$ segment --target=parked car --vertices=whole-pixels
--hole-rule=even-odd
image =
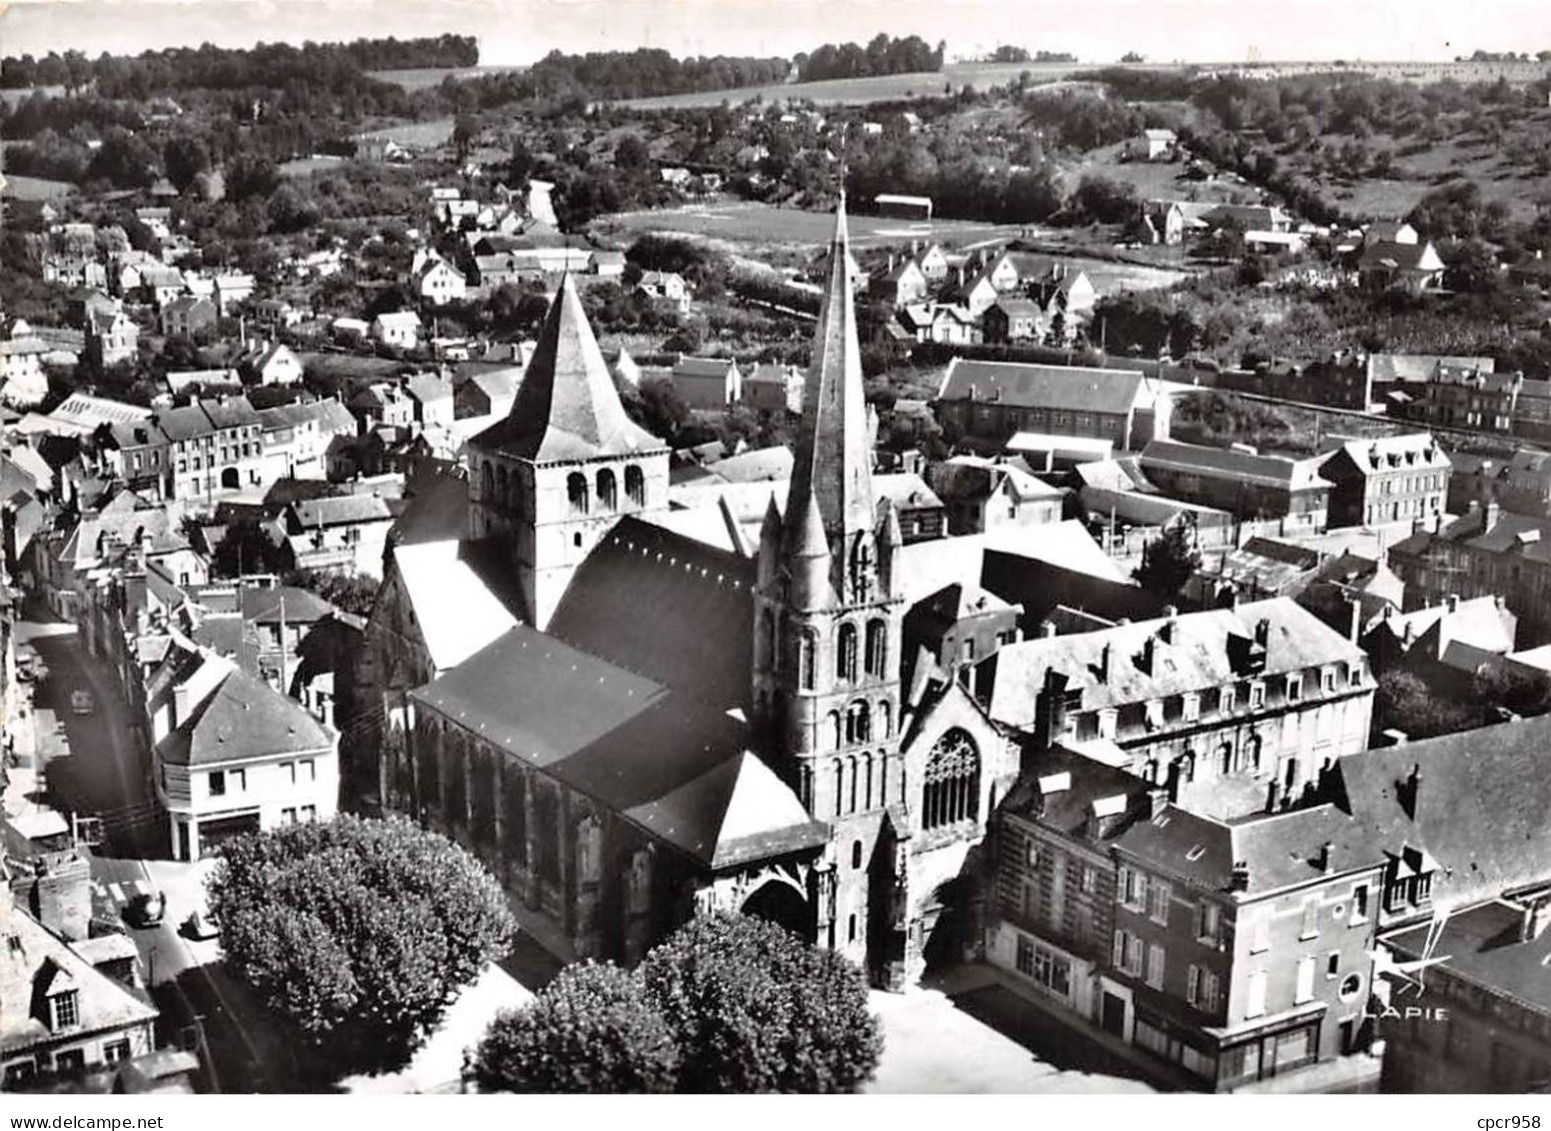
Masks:
[[[124,906],[122,917],[130,926],[137,928],[149,928],[157,925],[162,921],[165,911],[165,897],[160,891],[137,895]]]
[[[184,934],[191,939],[200,940],[205,940],[217,937],[219,933],[219,927],[199,910],[194,910],[184,922],[182,929]]]
[[[72,713],[79,716],[92,715],[95,711],[95,702],[91,693],[84,689],[77,689],[71,695],[71,705]]]

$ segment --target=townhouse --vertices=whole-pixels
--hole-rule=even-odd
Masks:
[[[1450,459],[1427,432],[1346,442],[1329,454],[1320,468],[1320,476],[1332,484],[1329,499],[1329,523],[1331,527],[1406,522],[1444,512],[1451,469]]]
[[[1066,635],[1047,636],[1011,644],[977,666],[970,683],[998,724],[1027,736],[1037,748],[1087,742],[1104,757],[1168,791],[1173,802],[1226,818],[1284,806],[1313,787],[1325,761],[1366,747],[1376,685],[1362,649],[1285,596],[1184,615],[1167,609],[1166,616]]]

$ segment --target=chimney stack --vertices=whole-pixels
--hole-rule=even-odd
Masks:
[[[1255,643],[1264,649],[1268,646],[1269,637],[1270,623],[1268,618],[1262,618],[1257,621],[1254,632],[1255,636]]]
[[[1527,942],[1537,939],[1544,933],[1546,927],[1551,921],[1551,899],[1543,898],[1538,900],[1525,902],[1520,927],[1520,942]]]
[[[1333,859],[1334,843],[1327,841],[1322,844],[1320,856],[1320,869],[1326,875],[1332,874],[1334,870],[1334,863]]]
[[[1158,633],[1160,639],[1169,644],[1176,644],[1178,609],[1175,605],[1165,605],[1162,611],[1165,620]]]
[[[1057,627],[1055,623],[1047,619],[1040,622],[1039,627],[1039,637],[1043,639],[1048,639],[1057,636]]]
[[[1229,890],[1235,892],[1248,892],[1250,875],[1247,863],[1237,860],[1232,867]]]
[[[1404,783],[1402,802],[1409,818],[1415,822],[1419,811],[1419,792],[1423,779],[1419,763],[1414,763]]]
[[[1454,613],[1458,611],[1459,602],[1459,598],[1457,594],[1449,594],[1446,598],[1447,612]]]

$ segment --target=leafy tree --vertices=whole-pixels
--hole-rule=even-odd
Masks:
[[[469,1054],[466,1072],[484,1092],[563,1093],[570,1094],[672,1092],[676,1084],[680,1058],[678,1045],[664,1018],[647,999],[639,978],[614,966],[588,963],[569,966],[524,1009],[499,1013],[479,1045]]]
[[[1402,669],[1394,669],[1378,675],[1373,730],[1398,729],[1414,740],[1470,729],[1480,725],[1480,714],[1477,709],[1434,694],[1417,675]]]
[[[401,818],[371,820],[342,816],[331,822],[292,826],[227,841],[209,888],[209,912],[221,926],[226,963],[283,1020],[321,1069],[338,1073],[391,1071],[403,1066],[438,1022],[455,995],[501,953],[514,927],[499,886],[464,849]]]
[[[1141,564],[1133,571],[1134,578],[1146,589],[1162,597],[1172,597],[1178,594],[1199,566],[1201,558],[1185,523],[1179,523],[1167,529],[1157,538],[1144,545]]]
[[[649,954],[640,971],[648,994],[676,1035],[684,1057],[677,1087],[683,1092],[746,1093],[785,1092],[821,1093],[854,1091],[874,1074],[883,1044],[877,1019],[868,1012],[865,980],[855,965],[831,950],[813,948],[779,926],[759,919],[724,913],[696,918]]]

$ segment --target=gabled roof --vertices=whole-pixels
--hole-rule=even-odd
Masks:
[[[354,494],[303,500],[292,504],[291,510],[296,522],[305,529],[377,521],[390,521],[394,515],[387,501],[373,494]]]
[[[736,369],[736,362],[729,358],[701,357],[684,356],[680,358],[673,370],[674,377],[703,377],[720,379],[726,377],[732,369]]]
[[[1432,886],[1433,903],[1440,909],[1464,906],[1522,886],[1551,879],[1551,825],[1544,817],[1551,809],[1551,773],[1546,772],[1546,752],[1551,749],[1551,715],[1547,715],[1368,751],[1338,759],[1335,768],[1340,805],[1368,834],[1394,854],[1407,845],[1424,850],[1438,863]],[[1414,770],[1419,781],[1413,805],[1409,783]]]
[[[1367,440],[1347,441],[1341,448],[1359,470],[1366,472],[1383,472],[1403,469],[1414,470],[1445,470],[1451,467],[1449,456],[1436,443],[1430,433],[1413,433],[1403,435],[1379,437]]]
[[[77,993],[78,1032],[91,1033],[153,1023],[160,1016],[157,1008],[99,970],[62,938],[50,931],[21,906],[14,906],[10,911],[8,938],[0,940],[0,1053],[7,1057],[56,1039],[56,1034],[38,1018],[38,998],[53,987],[74,989]],[[8,883],[0,891],[0,899],[13,899]]]
[[[749,764],[744,725],[695,699],[523,625],[514,627],[452,671],[411,694],[413,698],[529,766],[537,767],[596,799],[710,868],[819,846],[829,838],[826,830],[808,817],[789,790],[764,767]]]
[[[479,545],[450,540],[395,546],[391,557],[433,666],[442,672],[456,667],[519,622],[521,610],[514,578],[500,576],[488,554],[481,553]]]
[[[411,376],[405,383],[405,389],[410,397],[424,405],[434,401],[450,399],[453,395],[453,386],[451,381],[436,374],[421,373]]]
[[[1408,636],[1424,647],[1432,659],[1445,661],[1452,646],[1468,646],[1470,656],[1504,656],[1513,651],[1518,620],[1493,595],[1425,607],[1408,612],[1388,611],[1372,631],[1391,633],[1396,640],[1405,640]],[[1470,661],[1465,667],[1472,672],[1477,664]]]
[[[1156,398],[1146,377],[1138,371],[984,361],[955,357],[950,363],[937,395],[940,402],[972,399],[978,403],[998,403],[1010,406],[1096,412],[1122,416],[1136,409],[1150,407]]]
[[[666,450],[666,445],[627,417],[580,301],[574,280],[567,274],[543,324],[537,347],[509,416],[473,439],[471,445],[538,462],[579,459]]]
[[[1431,242],[1424,240],[1417,243],[1402,243],[1389,240],[1377,240],[1365,247],[1360,260],[1360,267],[1397,270],[1433,272],[1444,270],[1444,265]]]
[[[1313,490],[1332,487],[1319,473],[1323,458],[1295,459],[1165,440],[1153,440],[1141,451],[1140,462],[1144,471],[1160,468],[1221,478],[1231,478],[1257,484],[1292,490]]]

